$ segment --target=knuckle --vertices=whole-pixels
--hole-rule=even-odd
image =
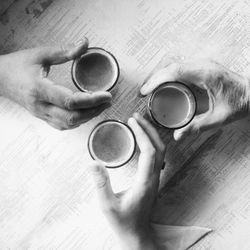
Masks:
[[[107,183],[108,179],[106,175],[102,176],[98,176],[96,181],[96,185],[98,189],[104,188]]]
[[[185,134],[189,135],[190,134],[194,134],[198,135],[200,132],[201,128],[199,124],[194,123],[193,125],[189,127],[190,128],[186,131],[187,133]]]
[[[70,60],[71,59],[70,54],[70,52],[69,45],[61,44],[60,46],[61,52],[64,57],[66,60]]]
[[[69,114],[66,120],[66,123],[68,127],[72,127],[72,126],[76,125],[76,124],[78,120],[78,116],[74,113],[73,114]]]
[[[68,51],[66,45],[62,43],[60,45],[60,50],[63,54],[67,54]]]
[[[32,103],[37,101],[39,98],[39,93],[37,88],[33,87],[29,89],[28,89],[26,93],[27,97],[28,97],[28,101]]]
[[[75,104],[74,99],[73,99],[70,97],[66,97],[64,101],[64,107],[69,110],[72,110],[73,109],[75,105],[73,104]]]
[[[116,205],[112,203],[114,202],[110,202],[108,201],[101,204],[101,209],[104,214],[109,214],[116,215],[118,212],[117,206],[114,206]]]
[[[39,105],[36,100],[37,99],[31,98],[30,97],[26,103],[26,106],[29,111],[34,115],[35,115],[39,114],[40,110]]]

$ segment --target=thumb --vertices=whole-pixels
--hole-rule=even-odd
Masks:
[[[198,134],[202,131],[206,131],[207,130],[215,127],[219,127],[226,119],[229,113],[224,110],[223,111],[218,108],[218,109],[212,111],[209,111],[203,114],[195,116],[193,120],[186,126],[180,129],[175,130],[174,133],[174,139],[177,141],[191,134]]]
[[[213,128],[218,127],[225,123],[226,120],[232,116],[232,111],[230,106],[221,97],[216,99],[211,93],[211,91],[208,92],[209,98],[209,110],[206,112],[202,114],[195,116],[193,120],[186,126],[180,129],[174,131],[174,139],[177,141],[191,134],[198,134],[202,131],[208,130]],[[221,96],[221,91],[223,90],[219,90],[217,94],[217,96]]]
[[[89,166],[89,167],[95,186],[98,198],[102,206],[107,206],[115,197],[114,192],[113,194],[112,188],[110,183],[110,179],[107,171],[105,167],[102,163],[95,161]]]
[[[38,52],[36,56],[37,61],[42,64],[54,65],[55,64],[61,64],[79,57],[86,52],[86,51],[88,47],[88,39],[84,37],[83,39],[72,45],[62,45],[59,47],[45,47],[38,49]]]
[[[180,129],[175,130],[173,135],[175,140],[178,141],[181,139],[186,137],[191,134],[199,134],[202,124],[205,124],[205,118],[203,122],[202,123],[200,118],[198,121],[197,116],[188,124],[188,125]],[[200,123],[199,121],[200,119]]]

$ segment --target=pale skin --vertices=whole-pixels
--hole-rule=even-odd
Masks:
[[[206,59],[199,59],[197,60],[192,60],[180,62],[169,63],[156,71],[148,78],[143,86],[142,86],[140,91],[141,95],[145,96],[149,94],[161,84],[170,81],[179,81],[188,85],[193,84],[200,88],[205,89],[209,97],[209,107],[208,111],[202,114],[195,116],[191,123],[181,129],[174,131],[174,139],[179,140],[190,134],[194,134],[213,128],[221,126],[244,117],[249,114],[250,90],[250,83],[247,71],[243,74],[239,74],[231,71],[223,66],[212,60]]]
[[[104,214],[111,225],[120,241],[123,250],[154,250],[159,249],[153,235],[150,225],[151,214],[156,201],[158,191],[160,172],[165,152],[165,148],[155,128],[147,121],[139,115],[135,113],[134,117],[129,119],[128,123],[136,135],[136,139],[141,152],[138,164],[138,168],[135,180],[130,189],[121,194],[114,194],[112,190],[107,170],[101,163],[95,162],[90,167],[92,171],[100,204]],[[163,82],[170,81],[181,81],[187,84],[194,84],[208,91],[209,101],[209,110],[205,113],[198,116],[187,126],[174,132],[175,139],[179,140],[192,133],[197,133],[215,127],[219,127],[229,122],[245,117],[249,112],[249,78],[245,75],[240,75],[228,70],[222,66],[212,61],[206,60],[202,61],[191,61],[180,64],[177,63],[171,64],[158,71],[153,73],[142,87],[141,92],[142,95],[148,95]]]
[[[107,92],[86,93],[78,92],[74,93],[70,90],[48,79],[50,66],[73,60],[86,52],[88,45],[87,39],[83,39],[79,46],[54,48],[47,47],[20,51],[0,56],[0,95],[5,97],[21,105],[35,116],[45,121],[52,126],[61,130],[74,128],[98,115],[110,105],[111,94]],[[132,187],[125,192],[116,195],[112,190],[107,170],[102,164],[95,162],[89,167],[92,171],[101,207],[103,211],[119,239],[124,250],[154,250],[159,249],[152,235],[150,224],[151,213],[155,204],[158,191],[160,173],[165,153],[165,147],[154,127],[147,121],[136,113],[133,118],[129,119],[128,123],[136,135],[136,139],[141,152],[138,164],[138,170]],[[150,75],[140,91],[143,96],[148,95],[163,82],[172,81],[179,81],[189,85],[193,84],[207,91],[209,98],[209,109],[206,113],[196,116],[189,125],[181,129],[174,131],[174,139],[179,140],[193,133],[198,133],[215,127],[219,127],[230,122],[244,117],[249,114],[250,90],[249,92],[250,73],[238,74],[211,60],[205,59],[169,63]]]
[[[86,51],[88,47],[88,40],[84,38],[77,46],[46,47],[24,50],[0,56],[0,95],[6,97],[22,106],[35,116],[45,121],[52,126],[60,130],[71,129],[77,127],[98,115],[106,108],[110,106],[111,93],[102,91],[93,93],[73,92],[69,89],[60,85],[60,83],[53,82],[48,78],[49,72],[51,66],[64,63],[73,60],[78,57]]]
[[[123,250],[157,250],[158,248],[152,234],[152,230],[150,226],[150,218],[157,196],[159,184],[160,172],[162,167],[165,154],[165,147],[156,130],[150,123],[138,114],[134,114],[134,116],[128,120],[128,124],[134,132],[140,152],[138,163],[137,173],[135,179],[131,188],[124,192],[115,194],[112,189],[108,173],[105,167],[100,163],[95,161],[90,167],[94,181],[101,208],[111,225],[111,226],[119,239]]]

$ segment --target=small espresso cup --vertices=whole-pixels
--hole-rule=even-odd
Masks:
[[[196,111],[196,99],[193,93],[190,88],[186,85],[180,82],[167,82],[162,84],[157,88],[153,92],[150,97],[148,104],[147,110],[150,117],[152,121],[161,126],[170,129],[176,129],[181,128],[185,126],[192,121],[195,115]]]
[[[95,126],[90,135],[88,141],[88,148],[90,155],[93,159],[101,162],[108,168],[115,168],[120,167],[126,164],[133,156],[135,152],[136,146],[136,142],[134,133],[128,125],[120,121],[116,120],[104,120]]]
[[[119,65],[115,57],[109,52],[101,48],[96,47],[89,48],[85,53],[78,58],[74,60],[72,64],[71,73],[72,79],[75,85],[80,91],[87,92],[105,91],[109,91],[115,86],[118,81],[119,77]]]

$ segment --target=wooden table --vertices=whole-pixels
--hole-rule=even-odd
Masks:
[[[246,0],[235,1],[229,0],[216,1],[212,0],[171,0],[166,1],[152,0],[105,1],[101,0],[9,0],[0,3],[0,50],[2,54],[21,49],[47,45],[58,46],[62,43],[73,43],[83,36],[88,36],[91,46],[98,46],[106,48],[116,55],[121,67],[121,75],[118,88],[113,92],[113,106],[99,117],[75,130],[62,132],[55,130],[29,114],[25,110],[4,98],[0,99],[0,249],[116,249],[117,242],[98,208],[93,192],[93,187],[87,167],[88,156],[86,142],[90,129],[100,120],[111,117],[126,121],[134,111],[143,112],[147,100],[140,99],[136,94],[141,83],[164,56],[176,60],[198,56],[210,57],[238,72],[244,70],[250,61],[250,2]],[[212,131],[199,137],[191,137],[181,143],[174,142],[170,131],[160,131],[168,146],[168,167],[164,170],[162,188],[160,194],[159,205],[154,216],[154,220],[161,223],[180,225],[196,225],[211,227],[214,231],[191,248],[212,250],[231,249],[250,250],[250,164],[249,120],[245,120],[216,131]],[[136,156],[126,167],[110,172],[112,182],[116,192],[131,185],[136,168]],[[70,63],[53,68],[50,77],[58,83],[74,89],[70,76]]]

